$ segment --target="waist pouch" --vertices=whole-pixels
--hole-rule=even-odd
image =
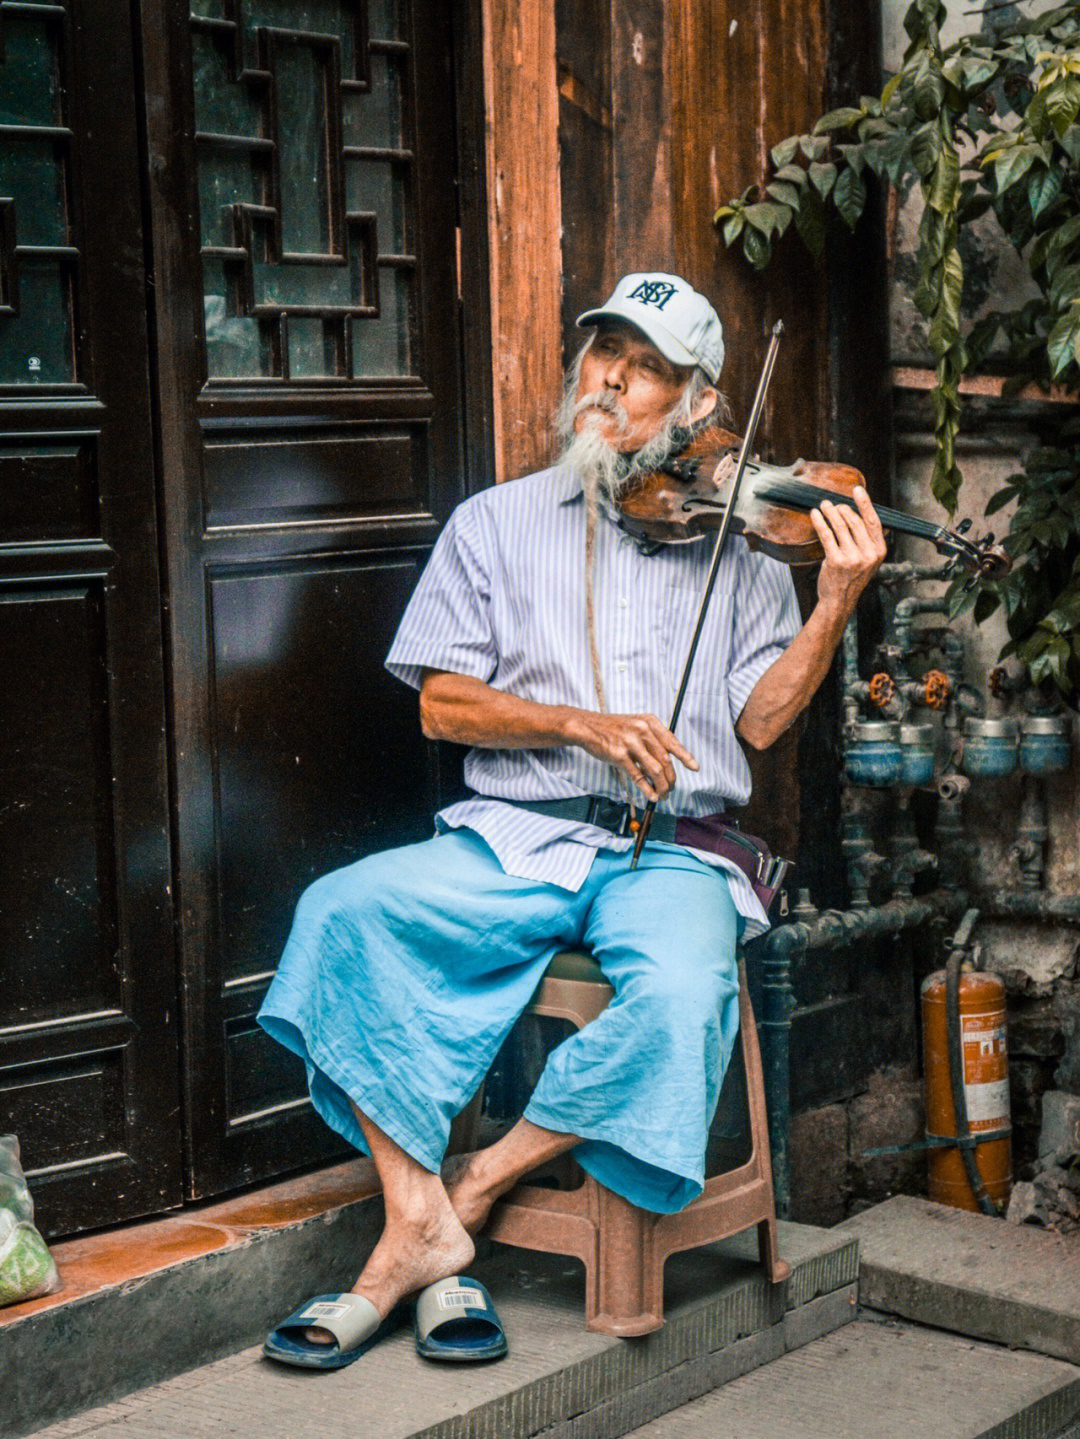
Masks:
[[[764,841],[739,829],[737,823],[723,813],[694,817],[654,812],[649,831],[650,838],[716,854],[734,864],[746,877],[767,913],[774,901],[790,863],[773,856]],[[630,838],[629,811],[626,803],[606,797],[586,795],[549,801],[522,801],[493,796],[480,796],[554,818],[590,824]]]

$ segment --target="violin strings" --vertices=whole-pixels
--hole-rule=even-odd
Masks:
[[[792,508],[809,510],[819,505],[825,500],[857,509],[853,500],[846,495],[803,482],[773,482],[756,488],[755,492],[759,498]],[[911,516],[884,506],[874,505],[875,510],[883,523],[889,527],[925,538],[937,538],[942,534],[942,528],[934,523]]]

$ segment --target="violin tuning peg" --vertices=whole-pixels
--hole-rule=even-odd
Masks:
[[[995,533],[989,530],[980,542],[981,547],[988,550],[995,542]]]
[[[971,529],[973,521],[969,518],[964,518],[956,527],[956,533],[962,535],[966,534]]]

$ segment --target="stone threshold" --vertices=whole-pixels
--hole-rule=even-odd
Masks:
[[[1080,1364],[1080,1236],[1067,1236],[906,1196],[897,1196],[846,1221],[831,1233],[854,1236],[860,1243],[860,1301],[868,1308],[975,1338]]]
[[[253,1348],[274,1323],[312,1294],[347,1288],[381,1228],[381,1205],[369,1160],[358,1160],[218,1204],[53,1246],[66,1288],[58,1294],[0,1312],[0,1432],[12,1439],[58,1424],[57,1433],[96,1433],[94,1408],[119,1401],[125,1414],[157,1401],[158,1389],[199,1389],[205,1406],[222,1367],[255,1372],[254,1390],[297,1405],[296,1414],[269,1432],[305,1434],[312,1375],[271,1365]],[[339,1375],[319,1375],[341,1396],[367,1372],[363,1423],[351,1407],[352,1435],[512,1439],[548,1431],[579,1437],[617,1435],[855,1317],[858,1243],[847,1234],[782,1223],[781,1252],[793,1268],[787,1282],[770,1286],[756,1262],[756,1231],[669,1260],[666,1279],[667,1325],[641,1340],[623,1341],[584,1330],[584,1271],[573,1261],[497,1246],[471,1269],[492,1288],[511,1336],[511,1359],[473,1371],[422,1364],[407,1333],[394,1337]],[[374,1393],[389,1409],[367,1427]],[[224,1400],[237,1393],[237,1379],[223,1373]],[[402,1366],[399,1384],[383,1381],[390,1363]],[[370,1387],[373,1363],[380,1383]]]

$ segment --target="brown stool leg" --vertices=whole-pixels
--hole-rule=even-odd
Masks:
[[[481,1083],[480,1087],[474,1097],[456,1117],[452,1123],[446,1151],[447,1156],[471,1153],[477,1148],[480,1121],[485,1084]]]
[[[759,1257],[772,1283],[778,1283],[788,1278],[790,1273],[790,1265],[780,1258],[779,1253],[775,1214],[758,1222],[757,1228],[758,1232]]]
[[[592,1180],[586,1179],[595,1189],[599,1234],[597,1273],[594,1282],[587,1282],[586,1305],[586,1328],[622,1337],[638,1336],[652,1332],[663,1325],[663,1267],[655,1262],[652,1234],[653,1217]]]

